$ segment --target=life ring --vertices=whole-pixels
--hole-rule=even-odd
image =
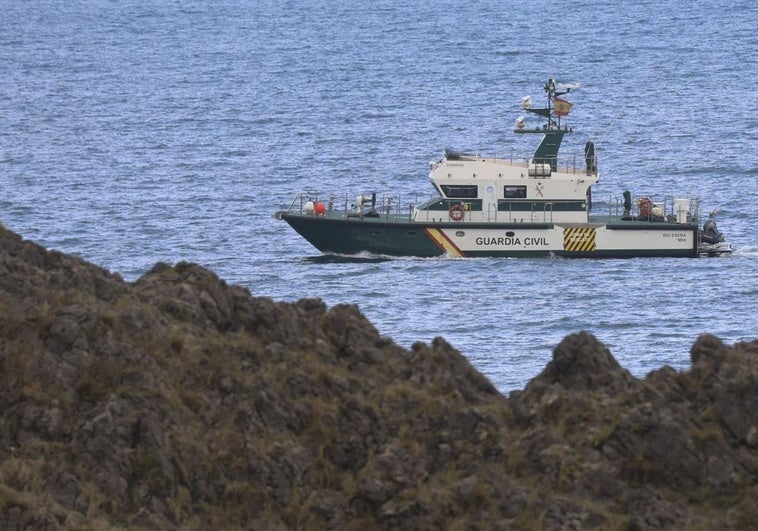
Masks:
[[[454,221],[461,221],[464,216],[464,209],[462,205],[457,204],[450,207],[449,212],[449,217]]]

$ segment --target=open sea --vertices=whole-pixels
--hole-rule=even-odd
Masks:
[[[229,283],[244,285],[255,295],[286,301],[319,296],[329,305],[355,302],[382,334],[405,346],[443,336],[504,392],[521,388],[541,371],[561,338],[578,330],[591,330],[636,377],[665,365],[687,369],[691,344],[707,331],[730,343],[758,338],[758,111],[758,3],[753,0],[644,0],[620,3],[589,0],[566,2],[379,0],[358,3],[329,1],[27,0],[3,2],[0,24],[0,223],[29,240],[84,258],[134,281],[157,262],[193,261],[210,268]],[[571,93],[573,137],[564,140],[564,156],[591,138],[598,150],[601,181],[592,189],[596,209],[625,190],[657,197],[701,196],[703,212],[719,209],[718,225],[737,250],[731,257],[704,259],[563,260],[559,259],[396,259],[324,257],[272,213],[288,207],[296,192],[306,190],[351,194],[389,191],[415,202],[434,194],[427,177],[429,161],[439,159],[445,147],[488,153],[528,155],[536,138],[511,133],[524,95],[541,104],[544,84],[549,78],[583,85]]]

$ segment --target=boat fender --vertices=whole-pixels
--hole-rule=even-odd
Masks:
[[[585,145],[585,160],[586,170],[588,174],[593,174],[597,172],[597,158],[595,154],[595,149],[594,142],[588,141]]]
[[[456,221],[461,221],[464,216],[464,209],[462,205],[458,204],[450,207],[449,212],[449,216],[451,220]]]
[[[624,216],[629,216],[631,212],[632,206],[631,192],[627,190],[623,192],[624,201],[623,205],[624,211]]]

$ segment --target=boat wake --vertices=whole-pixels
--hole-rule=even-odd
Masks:
[[[748,246],[738,248],[733,252],[733,256],[740,257],[758,258],[758,246],[754,245]]]
[[[305,257],[300,260],[303,262],[313,264],[331,264],[354,263],[376,263],[385,262],[393,259],[393,257],[377,255],[369,253],[362,253],[353,255],[327,254]]]

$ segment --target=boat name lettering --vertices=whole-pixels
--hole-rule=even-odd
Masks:
[[[686,242],[687,240],[687,233],[676,232],[674,233],[664,233],[661,235],[665,238],[676,238],[678,242]]]
[[[445,165],[455,167],[462,167],[464,166],[463,163],[453,163],[449,162]]]
[[[522,240],[518,237],[476,237],[475,240],[476,245],[482,246],[493,246],[522,245]],[[526,237],[523,241],[523,246],[548,245],[547,239],[544,237]]]

